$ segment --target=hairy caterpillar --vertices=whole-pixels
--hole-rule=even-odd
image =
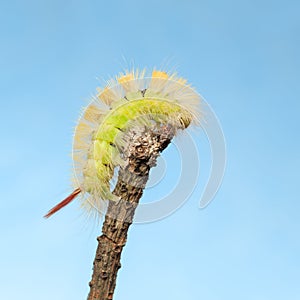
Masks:
[[[122,167],[124,160],[122,156],[123,149],[126,148],[126,132],[134,126],[150,126],[154,124],[171,125],[176,131],[187,127],[191,124],[198,124],[200,113],[199,109],[200,97],[191,86],[187,85],[185,80],[167,72],[153,70],[151,76],[145,76],[145,71],[134,70],[126,72],[109,81],[106,87],[102,89],[98,89],[98,93],[90,104],[84,110],[75,130],[73,146],[74,174],[75,173],[74,181],[75,189],[68,197],[49,211],[45,216],[47,218],[66,205],[81,193],[82,197],[82,205],[90,211],[95,209],[98,213],[104,200],[110,200],[114,201],[119,199],[111,192],[110,182],[114,174],[114,169],[118,166]]]

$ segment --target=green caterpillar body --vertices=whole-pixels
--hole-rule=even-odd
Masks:
[[[86,107],[75,131],[73,147],[73,154],[75,173],[75,186],[81,190],[82,197],[82,204],[90,211],[101,211],[104,200],[117,200],[116,196],[112,194],[110,181],[113,177],[115,168],[124,164],[122,153],[126,143],[126,133],[134,126],[146,125],[153,123],[164,125],[171,125],[176,131],[187,127],[192,123],[197,125],[200,116],[199,105],[201,100],[199,96],[190,86],[186,85],[184,80],[160,71],[153,71],[151,77],[144,77],[144,72],[132,71],[118,77],[99,93],[92,103]],[[103,104],[107,105],[104,109]]]

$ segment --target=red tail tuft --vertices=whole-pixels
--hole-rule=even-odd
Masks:
[[[48,218],[62,208],[68,204],[77,197],[77,195],[81,192],[80,188],[77,188],[66,198],[58,204],[51,209],[44,217],[44,218]]]

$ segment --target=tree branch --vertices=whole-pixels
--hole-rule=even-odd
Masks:
[[[121,198],[119,201],[109,203],[102,229],[102,235],[97,238],[98,245],[94,262],[92,279],[89,284],[90,290],[87,300],[112,300],[116,284],[117,273],[122,264],[120,262],[122,249],[126,243],[128,230],[133,221],[135,210],[142,195],[149,176],[150,168],[156,165],[156,160],[159,155],[169,144],[175,133],[171,126],[157,126],[148,128],[134,129],[128,132],[128,144],[123,148],[124,159],[126,163],[124,167],[120,168],[118,176],[118,181],[113,193]]]

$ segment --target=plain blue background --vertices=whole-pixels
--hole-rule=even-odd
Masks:
[[[198,209],[201,183],[187,203],[170,217],[158,222],[131,226],[128,242],[122,256],[122,267],[119,272],[115,299],[144,299],[267,300],[300,299],[299,182],[300,161],[299,156],[299,92],[300,44],[299,1],[219,1],[163,1],[49,1],[0,1],[1,122],[1,213],[0,299],[61,300],[86,299],[100,224],[84,219],[75,202],[47,221],[42,218],[47,210],[66,196],[70,190],[72,132],[82,106],[86,104],[99,84],[99,78],[107,79],[121,71],[133,61],[139,67],[165,66],[170,69],[175,67],[182,76],[187,77],[212,106],[220,119],[226,137],[228,162],[223,184],[212,204],[202,211]],[[172,174],[172,166],[166,171]]]

